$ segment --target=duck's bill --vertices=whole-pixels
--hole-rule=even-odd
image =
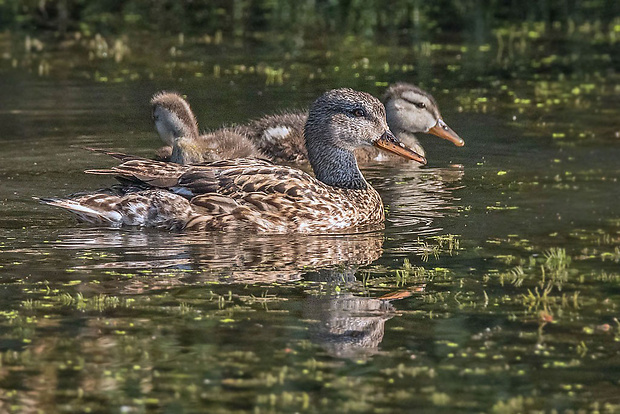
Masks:
[[[460,137],[441,119],[439,119],[436,124],[436,125],[429,129],[428,133],[435,135],[439,137],[450,141],[457,146],[464,146],[465,144],[464,140]]]
[[[386,131],[382,136],[373,143],[375,146],[389,152],[400,156],[404,158],[416,161],[424,165],[426,165],[427,162],[425,157],[417,153],[410,148],[405,145],[393,135],[391,131]]]

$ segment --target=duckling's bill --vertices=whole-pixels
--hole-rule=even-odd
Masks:
[[[428,133],[432,134],[444,139],[448,140],[457,146],[464,146],[465,144],[464,140],[454,131],[440,118],[437,122],[435,126],[431,127],[428,131]]]
[[[391,131],[387,130],[381,136],[381,137],[374,141],[373,145],[377,147],[400,156],[404,158],[416,161],[422,164],[422,165],[426,165],[427,162],[425,157],[417,153],[408,147],[399,140]]]

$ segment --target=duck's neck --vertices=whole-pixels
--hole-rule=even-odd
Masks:
[[[328,185],[339,188],[360,190],[368,188],[368,184],[362,175],[358,167],[354,154],[347,150],[324,143],[307,143],[308,155],[309,160],[317,179]]]
[[[186,164],[185,156],[186,154],[183,148],[182,142],[183,138],[175,138],[173,142],[172,152],[170,160],[171,162],[181,164]]]
[[[158,111],[161,115],[155,122],[156,129],[163,139],[171,144],[176,140],[185,138],[186,139],[194,139],[199,136],[198,127],[195,118],[191,112],[172,112],[165,110]]]

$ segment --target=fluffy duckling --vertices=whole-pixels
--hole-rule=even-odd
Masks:
[[[181,164],[192,164],[223,159],[251,157],[264,157],[256,148],[240,128],[233,128],[221,129],[216,132],[199,135],[198,125],[194,114],[186,100],[176,93],[162,92],[153,96],[151,100],[153,121],[160,137],[167,145],[159,149],[157,153],[157,158]]]
[[[432,134],[447,140],[460,147],[465,145],[465,141],[444,122],[437,103],[431,94],[412,84],[402,82],[391,85],[385,92],[382,99],[386,108],[386,113],[388,124],[394,133],[404,142],[421,155],[426,155],[424,150],[414,134],[419,132]]]
[[[248,151],[278,163],[283,162],[296,164],[307,163],[308,159],[303,134],[303,129],[308,115],[304,112],[291,112],[266,116],[236,128],[223,128],[203,137],[202,141],[209,138],[218,149],[210,152],[211,157],[217,154],[221,160],[242,157]],[[448,140],[459,146],[464,146],[464,141],[443,121],[436,102],[432,95],[413,85],[405,83],[397,83],[388,88],[383,97],[389,126],[400,140],[420,155],[425,155],[424,150],[414,134],[420,132],[430,133]],[[161,118],[168,117],[170,121],[156,127],[163,141],[171,145],[169,137],[175,130],[191,130],[190,126],[175,125],[176,122],[184,122],[190,118],[195,126],[195,118],[186,101],[175,103],[161,109],[159,95],[171,99],[183,99],[175,94],[157,94],[152,101],[154,113],[159,112]],[[388,154],[374,148],[360,148],[355,151],[358,162],[365,163],[380,161],[398,160],[398,157]],[[160,150],[159,159],[179,162],[183,155],[167,159],[165,150]],[[175,116],[176,110],[183,111],[181,115]],[[228,142],[228,145],[219,145],[219,141]],[[178,149],[178,154],[184,154],[183,149]],[[233,145],[238,138],[238,146]],[[199,146],[192,146],[197,151]]]
[[[103,192],[66,199],[45,199],[40,201],[75,212],[85,222],[117,227],[127,225],[188,230],[243,229],[270,232],[327,232],[343,230],[375,228],[383,225],[385,214],[380,196],[364,178],[358,167],[353,151],[358,148],[377,147],[424,164],[425,159],[400,142],[389,129],[382,103],[369,94],[348,89],[339,89],[326,92],[312,104],[305,127],[305,138],[308,157],[316,177],[294,168],[272,164],[268,161],[242,158],[195,165],[183,165],[156,161],[119,154],[110,154],[124,162],[112,169],[88,171],[95,174],[114,175],[125,185],[141,186],[144,190],[114,194]]]

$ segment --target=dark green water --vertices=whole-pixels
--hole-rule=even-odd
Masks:
[[[0,86],[0,393],[1,412],[413,412],[620,412],[620,139],[616,32],[573,35],[544,34],[516,36],[502,52],[498,45],[424,44],[413,47],[374,44],[354,39],[296,47],[247,43],[226,39],[219,46],[192,39],[148,40],[132,37],[122,40],[131,50],[117,62],[95,44],[76,43],[60,47],[51,42],[41,51],[23,52],[23,37],[3,35]],[[467,141],[462,149],[432,137],[422,137],[429,160],[429,167],[373,165],[363,171],[382,195],[389,212],[385,232],[338,236],[270,236],[246,234],[173,234],[135,229],[111,230],[80,225],[69,214],[38,204],[32,196],[57,196],[110,185],[111,179],[82,174],[83,169],[113,165],[113,161],[80,148],[91,145],[148,156],[160,145],[150,121],[149,97],[161,88],[186,93],[204,129],[243,121],[282,109],[305,107],[326,88],[349,86],[380,95],[387,83],[400,80],[418,83],[435,95],[446,121]]]

